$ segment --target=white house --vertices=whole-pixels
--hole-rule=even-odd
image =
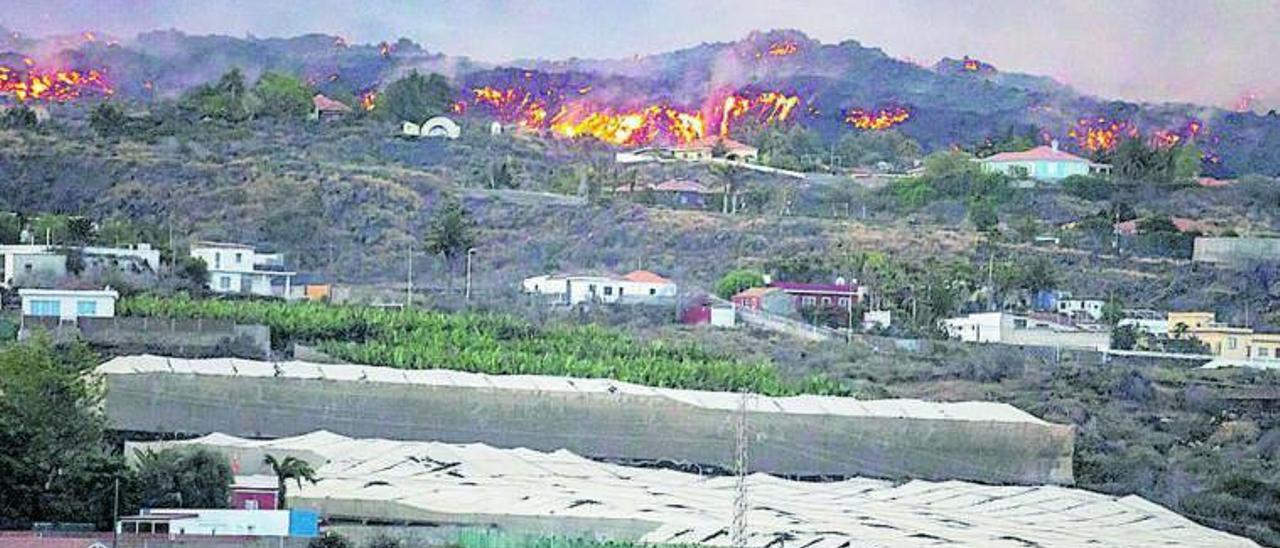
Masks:
[[[1057,309],[1058,313],[1074,318],[1083,316],[1093,320],[1101,320],[1102,316],[1102,309],[1106,301],[1094,299],[1064,299],[1057,302]]]
[[[206,242],[194,242],[191,247],[191,256],[204,260],[210,276],[208,288],[217,293],[238,293],[262,296],[288,297],[291,293],[292,278],[298,273],[284,269],[283,255],[274,253],[270,254],[257,252],[252,246],[230,243]]]
[[[436,116],[419,125],[412,122],[406,121],[402,122],[402,133],[407,136],[420,137],[437,137],[455,140],[459,138],[461,134],[461,128],[456,122],[449,118],[444,116]]]
[[[220,536],[253,537],[313,537],[318,535],[318,514],[311,510],[295,509],[287,510],[197,509],[180,508],[176,509],[145,509],[139,515],[121,517],[117,524],[117,532],[122,535],[163,535],[169,538],[187,536],[211,537]]]
[[[110,318],[115,316],[115,305],[119,296],[117,292],[108,288],[103,290],[20,289],[19,294],[23,316],[57,318],[61,321],[74,321],[80,318]]]
[[[651,272],[643,270],[637,270],[622,276],[580,275],[548,275],[536,276],[523,280],[522,287],[525,292],[553,297],[562,304],[576,304],[588,302],[635,304],[661,304],[673,302],[677,296],[678,288],[674,282]]]
[[[1050,146],[1040,146],[1025,151],[1001,153],[977,160],[981,164],[983,171],[1003,174],[1021,179],[1032,179],[1044,181],[1057,181],[1073,175],[1084,175],[1109,172],[1110,166],[1092,162],[1087,159],[1058,149],[1058,144],[1055,140]]]
[[[46,245],[0,245],[0,286],[9,287],[26,278],[54,278],[67,275],[66,257],[61,247]],[[154,272],[160,269],[160,252],[147,244],[137,244],[132,246],[118,247],[103,247],[89,246],[76,248],[88,262],[107,263],[130,263]]]
[[[942,320],[939,324],[949,337],[966,342],[1090,349],[1095,350],[1104,350],[1110,347],[1110,334],[1105,331],[1086,330],[1074,325],[1049,319],[999,312],[972,313],[966,316]]]

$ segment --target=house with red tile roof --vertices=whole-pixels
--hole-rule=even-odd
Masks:
[[[353,112],[352,108],[345,104],[321,94],[316,94],[313,98],[313,110],[311,115],[312,119],[316,119],[322,121],[339,118],[349,114]]]
[[[736,308],[751,311],[760,311],[777,315],[790,315],[794,310],[791,297],[780,289],[771,287],[754,287],[742,291],[732,296],[731,300]]]
[[[678,293],[678,284],[660,275],[646,270],[637,270],[623,275],[575,274],[558,274],[534,276],[522,281],[522,289],[528,294],[545,296],[548,300],[558,304],[573,305],[585,303],[652,304],[668,304],[674,302]]]
[[[1093,162],[1085,158],[1060,150],[1056,141],[1048,146],[1040,146],[1024,151],[999,153],[989,157],[978,159],[984,171],[1003,174],[1020,179],[1032,179],[1044,181],[1057,181],[1073,175],[1086,175],[1110,172],[1110,166]]]

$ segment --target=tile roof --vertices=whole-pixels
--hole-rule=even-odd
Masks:
[[[819,284],[779,281],[768,284],[771,287],[778,288],[790,292],[807,292],[830,293],[855,293],[857,290],[857,285],[853,284]]]
[[[1042,161],[1057,161],[1091,163],[1090,160],[1047,146],[1039,146],[1026,151],[1000,153],[981,160],[985,162]]]
[[[672,283],[670,280],[647,270],[637,270],[622,276],[621,279],[639,283],[664,284],[668,284]]]
[[[742,291],[734,295],[732,299],[743,298],[749,298],[760,297],[775,291],[780,291],[776,288],[770,287],[753,287]]]
[[[321,94],[318,94],[313,97],[313,106],[318,110],[324,112],[351,112],[352,108],[345,104],[327,97]]]

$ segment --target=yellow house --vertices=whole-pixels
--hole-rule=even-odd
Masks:
[[[1239,327],[1223,326],[1210,326],[1189,330],[1188,335],[1208,345],[1214,355],[1225,358],[1245,359],[1250,357],[1250,348],[1253,335],[1252,329]]]
[[[1212,312],[1167,312],[1167,322],[1168,328],[1171,334],[1175,331],[1175,327],[1180,324],[1186,325],[1188,330],[1202,328],[1211,325],[1216,324],[1216,315]]]
[[[1280,333],[1255,333],[1252,328],[1230,326],[1216,321],[1215,313],[1210,312],[1168,312],[1167,319],[1170,337],[1178,337],[1177,328],[1179,324],[1186,326],[1186,336],[1200,341],[1209,346],[1211,353],[1219,357],[1237,359],[1252,359],[1257,358],[1280,359]]]
[[[1280,333],[1256,333],[1252,335],[1251,346],[1251,358],[1266,359],[1280,359]]]

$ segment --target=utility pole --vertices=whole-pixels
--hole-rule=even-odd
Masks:
[[[747,544],[747,515],[749,508],[747,486],[748,462],[749,464],[747,411],[751,393],[742,391],[737,416],[735,443],[735,465],[736,483],[734,507],[730,533],[731,545],[735,548],[745,548]]]
[[[113,530],[112,547],[117,548],[118,544],[119,518],[119,477],[115,477],[114,482],[113,509]]]
[[[474,248],[469,248],[466,253],[466,260],[465,287],[464,300],[469,304],[471,293],[472,281],[471,283],[472,261],[472,256],[478,251]]]
[[[413,288],[413,271],[412,248],[412,244],[410,244],[407,251],[407,259],[408,267],[407,282],[406,297],[405,310],[407,310],[411,307]]]

